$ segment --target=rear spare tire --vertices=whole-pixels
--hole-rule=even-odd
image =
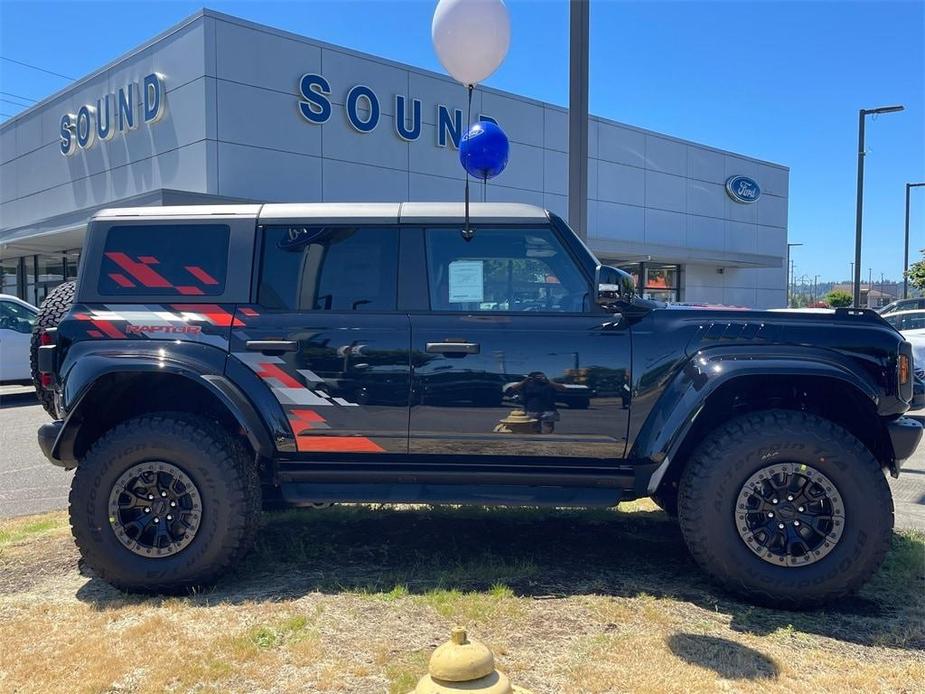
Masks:
[[[241,445],[213,421],[183,413],[148,414],[123,422],[101,437],[77,466],[70,494],[70,518],[72,531],[84,564],[102,579],[125,591],[171,593],[209,584],[240,559],[252,545],[261,510],[261,490],[257,470]]]
[[[76,291],[76,282],[70,281],[62,284],[51,291],[41,305],[32,333],[30,345],[30,367],[32,380],[39,402],[49,415],[55,417],[53,392],[49,387],[49,383],[43,383],[41,376],[38,372],[38,349],[43,343],[44,335],[49,328],[57,327],[61,319],[74,303]]]
[[[680,529],[696,562],[726,587],[760,603],[777,607],[808,608],[850,594],[866,582],[880,566],[890,545],[893,522],[893,502],[883,471],[868,449],[848,431],[830,421],[806,412],[776,410],[751,413],[729,421],[709,434],[693,454],[681,478],[679,500]]]

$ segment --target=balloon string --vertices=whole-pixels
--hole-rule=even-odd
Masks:
[[[469,202],[470,198],[469,185],[469,173],[466,167],[465,194],[465,222],[463,234],[463,238],[467,241],[473,237],[473,233],[470,227],[470,217]],[[468,99],[466,130],[461,136],[465,136],[471,126],[471,110],[473,90],[473,84],[467,85]]]

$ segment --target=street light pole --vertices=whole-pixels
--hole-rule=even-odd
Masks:
[[[910,192],[913,187],[921,187],[925,186],[925,182],[918,183],[905,183],[905,207],[904,260],[903,283],[903,292],[902,299],[908,298],[908,279],[907,274],[909,266],[909,240],[910,218]]]
[[[860,273],[862,233],[863,199],[864,165],[865,149],[865,131],[866,115],[872,115],[903,111],[905,106],[898,105],[859,110],[858,144],[857,188],[856,211],[856,237],[854,277],[854,307],[860,307]]]

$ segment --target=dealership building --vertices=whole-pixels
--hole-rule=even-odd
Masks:
[[[463,198],[463,174],[456,148],[465,126],[466,90],[448,77],[204,9],[134,50],[0,125],[0,262],[2,291],[38,304],[53,286],[75,275],[88,218],[104,207],[266,201],[457,201]],[[589,122],[588,244],[602,261],[629,269],[649,296],[665,300],[770,307],[785,305],[789,169],[779,165],[593,116]],[[497,121],[511,139],[510,162],[500,177],[473,188],[474,200],[530,202],[567,217],[567,109],[481,86],[474,94],[471,114]]]

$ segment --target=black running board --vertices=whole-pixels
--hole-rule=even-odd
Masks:
[[[321,503],[403,503],[507,506],[610,507],[624,499],[624,494],[617,488],[499,484],[457,484],[386,482],[377,483],[363,482],[344,483],[330,482],[291,482],[281,482],[280,491],[285,504],[293,506],[305,506]]]

